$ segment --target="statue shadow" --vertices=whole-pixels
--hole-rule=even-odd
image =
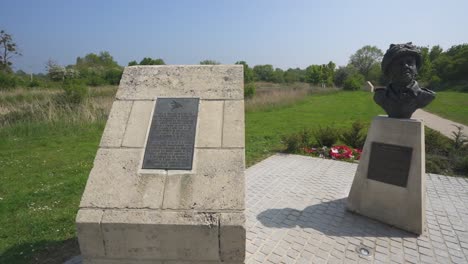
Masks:
[[[360,215],[350,212],[346,210],[346,198],[342,199],[334,200],[312,205],[307,207],[303,210],[299,210],[290,208],[276,209],[268,209],[257,215],[257,218],[264,226],[272,228],[293,228],[297,227],[304,228],[310,228],[329,236],[344,236],[367,237],[418,237],[414,234]]]

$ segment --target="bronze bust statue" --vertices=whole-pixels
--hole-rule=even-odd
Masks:
[[[394,118],[411,118],[412,114],[419,108],[427,106],[435,97],[435,92],[425,88],[420,88],[415,78],[418,70],[421,66],[421,51],[410,42],[405,44],[391,44],[384,56],[381,64],[383,73],[390,81],[389,85],[384,89],[375,89],[374,101],[385,110],[389,117]]]

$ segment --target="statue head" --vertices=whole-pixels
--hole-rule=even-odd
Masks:
[[[393,82],[404,84],[408,84],[412,82],[415,78],[418,70],[421,66],[422,57],[420,50],[410,42],[405,44],[391,44],[389,48],[386,52],[383,58],[381,66],[383,71],[384,75],[388,78]]]

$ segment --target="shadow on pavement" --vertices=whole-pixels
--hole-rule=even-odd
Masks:
[[[257,215],[257,218],[264,226],[272,228],[292,228],[296,227],[305,228],[312,228],[328,236],[347,236],[370,237],[417,237],[416,235],[393,227],[388,225],[366,217],[352,213],[346,210],[346,198],[324,202],[306,207],[304,210],[299,210],[290,208],[276,209],[269,209],[264,211]]]

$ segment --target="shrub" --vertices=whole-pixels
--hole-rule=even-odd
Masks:
[[[2,71],[0,71],[0,90],[9,90],[14,89],[17,85],[17,81],[16,77],[12,74],[9,74]]]
[[[315,130],[313,134],[317,143],[321,146],[323,147],[325,146],[330,147],[332,146],[338,141],[339,135],[338,131],[334,128],[329,126],[324,127],[326,128],[320,127]]]
[[[426,154],[426,172],[431,173],[447,175],[453,174],[450,168],[450,160],[446,157],[439,155],[428,154],[427,156]]]
[[[456,150],[460,150],[464,145],[464,144],[468,142],[468,138],[466,136],[462,131],[463,130],[463,126],[454,125],[457,129],[456,133],[455,131],[452,132],[453,148]]]
[[[104,78],[108,84],[114,85],[118,85],[122,76],[123,72],[123,70],[119,69],[111,69],[107,71],[106,72]]]
[[[347,145],[352,147],[362,149],[364,145],[366,137],[362,131],[363,130],[365,126],[362,122],[358,121],[354,121],[352,124],[351,129],[347,130],[344,131],[340,137],[341,141]]]
[[[28,87],[32,88],[37,87],[41,86],[40,85],[40,82],[38,80],[34,79],[28,83]]]
[[[427,154],[442,155],[446,156],[449,154],[450,150],[451,140],[444,136],[439,132],[434,130],[426,127],[425,130],[425,149]]]
[[[251,98],[255,95],[256,89],[255,84],[252,82],[248,83],[247,83],[244,88],[244,97],[247,98]]]
[[[77,104],[82,103],[87,97],[89,93],[89,89],[86,85],[79,81],[75,80],[68,80],[63,83],[64,96],[63,100],[64,99],[66,103]]]
[[[363,75],[359,74],[355,74],[347,77],[344,82],[343,89],[352,91],[359,90],[363,87],[365,80]]]
[[[285,146],[286,147],[285,151],[291,153],[296,153],[300,152],[303,148],[310,146],[312,139],[312,133],[309,129],[304,129],[298,133],[294,133],[289,135],[284,135],[281,137],[281,141]]]

